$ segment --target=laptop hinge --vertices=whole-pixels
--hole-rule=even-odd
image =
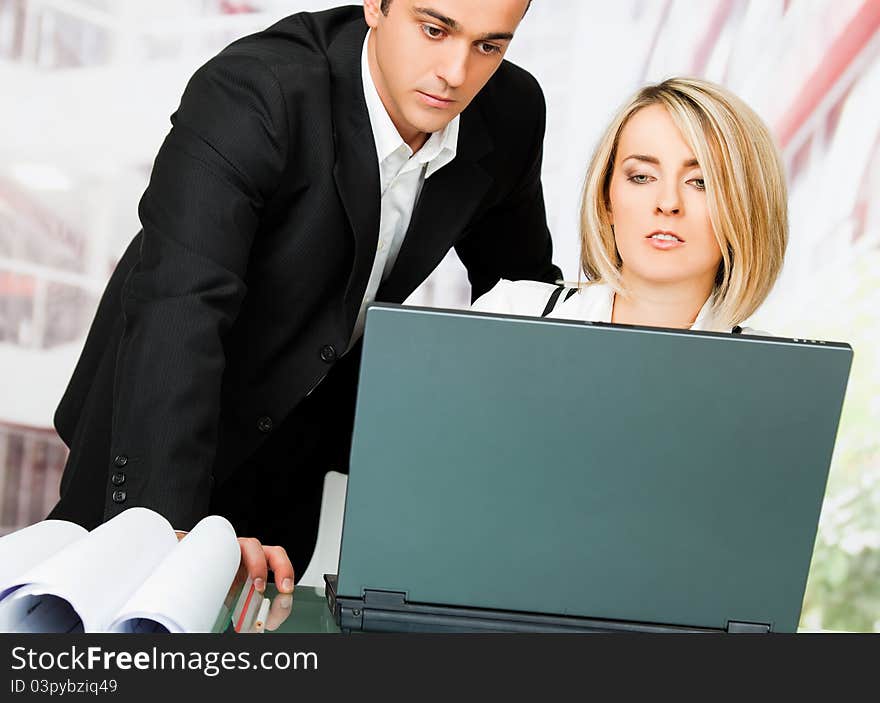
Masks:
[[[400,607],[405,605],[407,596],[406,592],[364,589],[363,594],[363,599],[365,607],[390,608]]]
[[[771,632],[771,626],[767,624],[731,621],[728,621],[727,628],[727,633],[744,633],[765,634]]]
[[[368,612],[401,611],[405,609],[406,593],[400,592],[364,589],[361,602],[356,601],[345,604],[339,604],[334,612],[337,616],[337,621],[342,632],[361,631],[365,629],[365,617]]]

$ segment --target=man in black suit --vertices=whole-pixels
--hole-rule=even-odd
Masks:
[[[249,572],[265,581],[267,560],[282,591],[292,590],[293,566],[301,574],[313,550],[324,473],[331,468],[347,469],[364,307],[374,299],[400,303],[424,280],[453,245],[467,269],[475,298],[502,278],[553,281],[561,274],[552,263],[540,178],[545,109],[541,91],[530,74],[502,60],[529,0],[365,0],[364,5],[290,16],[265,31],[233,43],[194,74],[185,91],[138,209],[142,227],[111,276],[79,362],[55,416],[56,429],[71,449],[53,514],[92,528],[131,506],[147,506],[165,515],[177,531],[187,530],[209,512],[226,515],[236,528]]]

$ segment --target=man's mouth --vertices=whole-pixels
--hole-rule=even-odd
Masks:
[[[454,100],[437,95],[418,90],[417,93],[426,104],[432,107],[445,108],[456,102]]]

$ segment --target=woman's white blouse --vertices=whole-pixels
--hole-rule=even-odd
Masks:
[[[477,300],[471,308],[476,311],[527,316],[540,316],[556,286],[546,283],[534,281],[511,281],[502,279],[496,286]],[[591,283],[580,287],[568,300],[563,300],[567,292],[561,295],[557,304],[547,317],[552,318],[601,322],[611,322],[614,292],[607,284]],[[701,331],[731,332],[730,327],[713,318],[711,298],[704,303],[691,329]],[[744,334],[765,334],[749,328],[743,328]]]

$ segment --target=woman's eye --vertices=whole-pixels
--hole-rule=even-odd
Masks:
[[[693,184],[698,190],[705,190],[705,182],[703,178],[696,178],[688,181]]]
[[[434,39],[440,39],[443,35],[443,30],[439,29],[439,28],[432,25],[423,24],[421,26],[423,31],[429,38]]]
[[[639,184],[646,184],[649,180],[649,176],[645,174],[634,174],[627,179],[630,181]]]

